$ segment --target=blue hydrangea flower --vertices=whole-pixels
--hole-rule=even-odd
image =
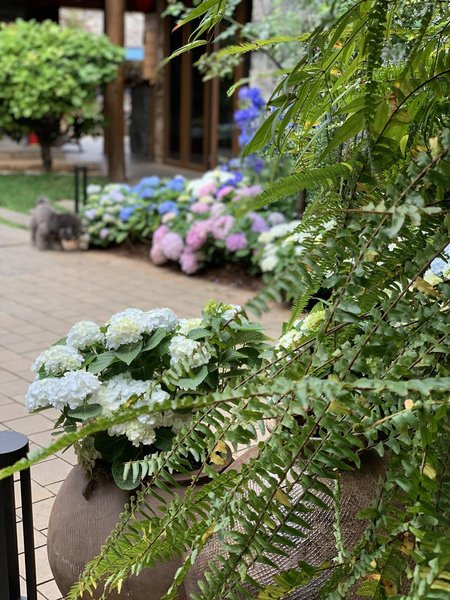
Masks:
[[[142,199],[146,199],[155,197],[156,193],[155,189],[150,187],[144,187],[139,191],[139,195]]]
[[[227,183],[230,185],[234,185],[235,186],[243,180],[243,174],[239,171],[237,171],[233,173],[233,178],[228,181]]]
[[[156,187],[160,185],[161,179],[157,176],[149,176],[151,177],[146,177],[141,179],[138,185],[144,187]]]
[[[260,108],[264,107],[265,103],[260,91],[258,87],[251,88],[246,86],[239,89],[238,96],[241,101],[247,101],[253,104],[255,107]]]
[[[183,191],[185,186],[185,179],[181,176],[175,176],[175,177],[167,182],[166,187],[168,189],[179,192]]]
[[[175,212],[173,213],[178,214],[178,209],[177,204],[173,201],[164,201],[159,207],[158,210],[159,214],[163,215],[170,212]]]
[[[133,214],[135,209],[134,207],[126,207],[122,208],[119,214],[119,218],[124,222],[128,222],[128,221]]]

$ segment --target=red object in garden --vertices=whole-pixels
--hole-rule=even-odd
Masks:
[[[32,132],[28,134],[28,143],[31,145],[35,144],[39,144],[39,141],[37,135],[34,133]]]

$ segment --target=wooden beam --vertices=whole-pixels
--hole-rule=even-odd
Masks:
[[[124,112],[123,108],[124,96],[124,67],[119,66],[116,80],[108,85],[105,92],[105,115],[108,122],[107,147],[108,176],[110,180],[117,182],[125,181],[124,133]],[[108,36],[112,42],[123,47],[124,43],[124,19],[126,4],[126,0],[105,0],[105,28]]]

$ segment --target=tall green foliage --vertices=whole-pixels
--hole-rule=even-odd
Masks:
[[[111,44],[105,36],[95,36],[81,30],[64,28],[53,22],[24,21],[19,19],[14,24],[0,24],[0,135],[8,135],[18,139],[32,131],[37,134],[41,147],[45,170],[52,170],[50,147],[62,132],[64,119],[65,125],[75,136],[95,131],[102,124],[99,111],[95,104],[96,95],[102,86],[115,78],[117,67],[123,59],[123,50]]]
[[[269,103],[273,109],[249,145],[247,152],[290,153],[295,160],[293,173],[268,189],[262,200],[267,203],[308,188],[316,192],[295,235],[308,251],[287,265],[249,306],[259,310],[282,293],[295,299],[292,317],[283,336],[266,355],[262,368],[248,372],[220,392],[199,397],[185,393],[158,408],[187,407],[196,410],[195,420],[176,437],[170,451],[127,466],[136,476],[145,474],[149,480],[69,596],[73,599],[102,579],[108,589],[121,587],[123,579],[175,554],[183,553],[184,563],[166,597],[171,598],[211,537],[220,545],[214,561],[210,563],[197,598],[284,598],[326,571],[320,597],[335,599],[355,595],[372,598],[445,599],[450,593],[450,446],[449,281],[441,277],[433,286],[423,278],[429,267],[450,242],[448,92],[449,62],[447,7],[438,2],[367,0],[352,3],[334,23],[314,31],[301,43],[304,56],[280,81]],[[305,514],[325,496],[334,502],[336,547],[334,561],[325,565],[300,564],[276,577],[267,588],[252,576],[255,565],[268,565],[305,535]],[[359,468],[368,449],[386,457],[386,471],[374,492],[374,502],[360,516],[366,523],[365,533],[354,547],[344,546],[339,511],[339,482],[343,471]],[[200,492],[191,486],[183,499],[175,495],[163,516],[152,515],[147,500],[168,484],[192,447],[212,479]],[[271,419],[273,424],[258,452],[242,469],[219,475],[207,467],[209,456],[222,441],[232,445],[258,443],[258,428]],[[201,18],[196,34],[199,38],[220,21],[225,0],[204,0],[188,18]],[[331,298],[305,319],[301,314],[310,299],[322,288],[330,289]],[[306,235],[314,228],[321,229],[320,243]]]

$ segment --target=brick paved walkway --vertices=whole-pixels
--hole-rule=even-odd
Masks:
[[[83,319],[94,320],[102,324],[114,313],[131,306],[149,310],[161,306],[170,306],[180,317],[197,316],[203,305],[211,298],[242,305],[251,295],[250,291],[224,286],[166,271],[142,262],[120,257],[104,251],[76,252],[39,252],[30,247],[28,232],[0,225],[0,429],[11,429],[27,434],[32,447],[45,446],[49,441],[53,424],[51,411],[29,415],[23,405],[24,395],[33,376],[29,368],[39,353],[65,334],[74,322]],[[46,530],[53,499],[66,475],[75,461],[72,452],[65,452],[32,468],[36,549],[39,600],[58,600],[60,594],[52,578],[46,555]],[[282,321],[287,318],[287,311],[278,308],[262,319],[270,335],[276,335]]]

